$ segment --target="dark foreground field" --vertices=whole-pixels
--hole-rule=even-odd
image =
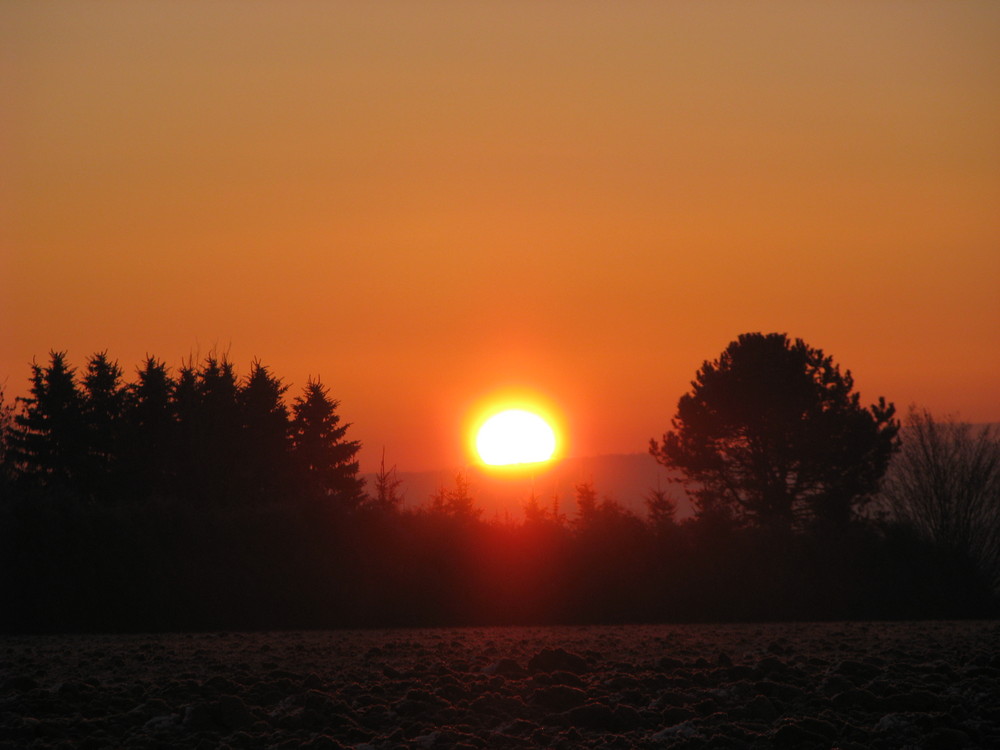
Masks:
[[[0,643],[0,747],[293,748],[677,747],[914,748],[1000,747],[1000,622],[933,622],[522,628],[6,637]]]

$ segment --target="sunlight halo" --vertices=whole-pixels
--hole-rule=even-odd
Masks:
[[[507,409],[494,414],[487,419],[478,430],[476,436],[476,451],[482,461],[489,466],[505,466],[546,462],[553,456],[556,448],[556,437],[553,429],[539,414],[521,409]]]

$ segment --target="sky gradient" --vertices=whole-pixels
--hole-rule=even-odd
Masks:
[[[532,393],[560,417],[565,456],[640,452],[665,430],[696,369],[744,331],[786,332],[824,350],[852,373],[866,403],[883,395],[903,410],[911,403],[970,421],[1000,421],[1000,4],[993,2],[597,3],[9,2],[0,4],[0,381],[9,397],[25,393],[30,360],[64,348],[78,368],[92,352],[106,349],[130,374],[148,352],[176,367],[184,357],[226,351],[243,375],[257,356],[299,392],[309,376],[322,376],[364,448],[361,468],[372,470],[385,446],[387,461],[407,471],[459,467],[469,462],[467,427],[497,394]]]

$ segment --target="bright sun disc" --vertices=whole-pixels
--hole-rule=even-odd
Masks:
[[[555,451],[556,439],[554,431],[543,418],[534,413],[518,409],[510,409],[496,414],[486,420],[477,433],[476,444],[477,452],[484,463],[495,466],[540,462],[549,460]]]

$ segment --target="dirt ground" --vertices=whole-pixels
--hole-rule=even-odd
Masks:
[[[342,748],[649,748],[1000,748],[1000,622],[928,622],[567,627],[0,637],[0,748]]]

